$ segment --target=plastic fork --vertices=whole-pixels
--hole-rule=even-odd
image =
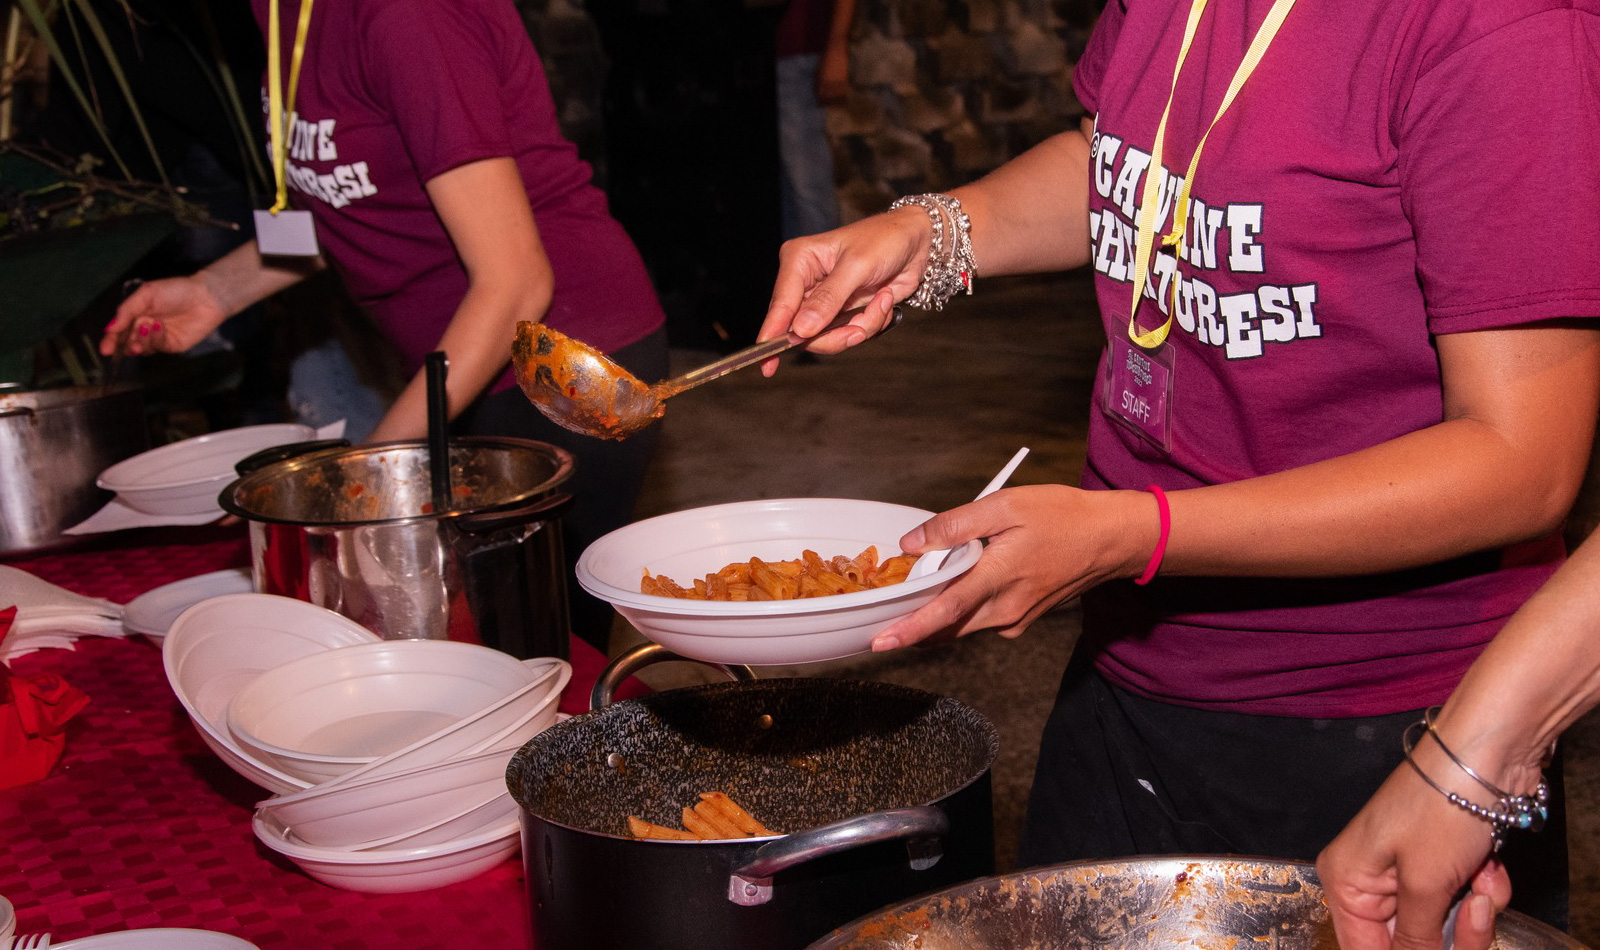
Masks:
[[[953,549],[947,548],[927,551],[915,562],[909,575],[912,580],[934,572],[941,568]],[[974,501],[984,498],[1001,488],[1029,452],[1028,447],[1022,447],[975,497]]]
[[[51,938],[49,934],[32,934],[12,938],[9,950],[48,950],[51,943]]]

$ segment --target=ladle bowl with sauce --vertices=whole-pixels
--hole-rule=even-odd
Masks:
[[[773,357],[809,341],[789,335],[760,342],[678,376],[648,385],[594,348],[541,323],[520,320],[512,347],[512,363],[519,386],[530,401],[554,422],[571,431],[601,438],[622,440],[653,423],[665,413],[665,400],[689,389]],[[897,325],[904,314],[896,307],[880,334]],[[840,321],[848,321],[848,315],[841,314]]]

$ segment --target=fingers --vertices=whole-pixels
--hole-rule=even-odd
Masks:
[[[1473,893],[1463,901],[1456,920],[1453,947],[1457,950],[1488,950],[1494,939],[1495,902],[1487,895]]]
[[[1491,857],[1472,878],[1471,887],[1473,892],[1490,898],[1493,909],[1500,910],[1508,906],[1512,893],[1512,884],[1503,864]]]
[[[164,332],[164,325],[151,314],[154,293],[149,286],[143,286],[124,300],[104,330],[98,348],[101,356],[113,356],[119,351],[134,355],[139,355],[156,349],[157,338]]]

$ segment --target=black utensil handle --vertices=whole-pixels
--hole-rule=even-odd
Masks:
[[[448,394],[446,388],[448,365],[447,355],[442,351],[435,351],[425,356],[425,368],[430,476],[434,512],[441,513],[450,509],[452,493],[448,447]]]

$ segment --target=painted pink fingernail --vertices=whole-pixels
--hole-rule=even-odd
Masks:
[[[150,326],[147,324],[140,324],[138,328],[138,332],[141,337],[149,336],[150,331]]]

